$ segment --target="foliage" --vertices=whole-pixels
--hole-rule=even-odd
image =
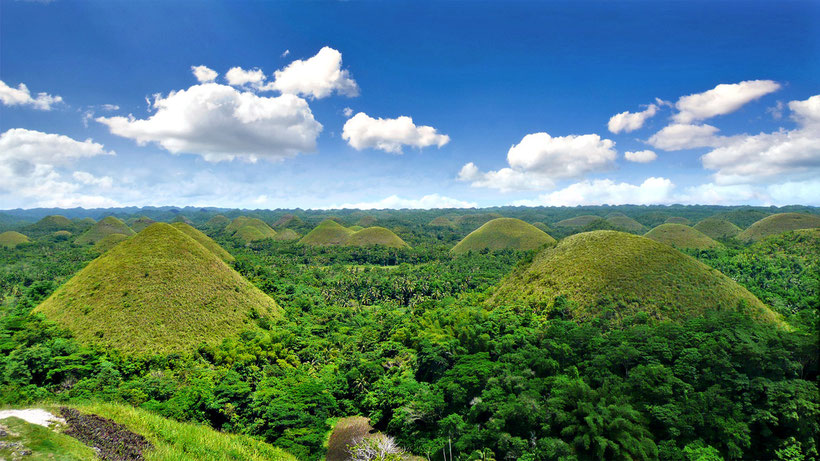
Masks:
[[[0,420],[0,426],[6,433],[0,440],[0,459],[24,459],[32,461],[42,461],[47,460],[78,461],[94,459],[96,454],[91,448],[68,436],[39,425],[29,423],[16,417],[12,417]],[[31,452],[24,457],[13,456],[13,453],[23,451],[24,450]],[[18,444],[23,444],[20,448]]]

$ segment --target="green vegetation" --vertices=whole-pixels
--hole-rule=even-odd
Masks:
[[[60,215],[50,215],[41,219],[27,228],[34,233],[52,233],[61,230],[73,231],[76,226],[71,220],[64,216]]]
[[[536,222],[532,224],[532,225],[538,229],[548,234],[552,233],[551,232],[551,229],[545,223],[541,222]]]
[[[491,305],[522,304],[536,308],[564,312],[572,318],[585,319],[613,314],[618,318],[644,313],[654,318],[681,320],[701,315],[710,310],[730,310],[739,309],[763,321],[780,323],[778,317],[750,292],[719,272],[665,245],[643,237],[612,231],[595,231],[566,238],[553,248],[541,250],[531,264],[517,269],[499,285],[490,301]]]
[[[93,249],[99,253],[103,253],[107,251],[115,246],[121,242],[127,240],[129,236],[122,234],[116,233],[118,234],[111,234],[107,235],[93,245]]]
[[[376,223],[378,221],[376,218],[372,216],[366,215],[361,218],[357,221],[355,225],[360,227],[365,228],[373,227]]]
[[[122,234],[128,236],[133,235],[136,233],[131,229],[122,221],[115,217],[109,216],[96,223],[89,229],[75,240],[75,244],[82,245],[95,244],[108,235],[115,234]]]
[[[246,244],[253,242],[270,238],[275,238],[276,232],[263,221],[257,218],[241,217],[237,217],[224,229],[228,234],[234,236],[242,242]]]
[[[70,239],[70,238],[73,234],[71,232],[62,230],[64,231],[57,231],[52,234],[52,237],[56,239],[56,240],[63,241]]]
[[[192,226],[195,224],[190,219],[185,216],[181,214],[178,214],[169,222],[174,223],[182,223],[190,225],[188,226]]]
[[[800,213],[781,213],[766,217],[755,223],[738,235],[737,238],[743,241],[757,241],[766,237],[794,230],[803,229],[820,228],[820,216],[816,215]]]
[[[97,344],[131,354],[165,353],[190,351],[202,344],[217,344],[225,337],[237,334],[253,322],[253,318],[275,316],[280,311],[275,302],[246,281],[212,252],[171,225],[159,223],[150,226],[134,237],[118,245],[88,265],[35,309],[70,330],[81,342]]]
[[[713,215],[714,218],[724,219],[736,225],[742,229],[745,229],[754,223],[772,214],[772,213],[768,211],[749,209],[738,209],[736,210],[719,212]]]
[[[343,226],[334,220],[327,219],[323,221],[300,240],[300,243],[314,246],[341,245],[345,244],[353,231]]]
[[[687,218],[683,217],[682,217],[675,216],[667,218],[664,222],[666,224],[677,224],[681,225],[690,226],[691,225],[691,221]]]
[[[152,224],[156,222],[156,221],[150,218],[143,216],[135,219],[131,222],[129,222],[129,225],[133,231],[138,233]]]
[[[222,215],[217,215],[210,219],[206,222],[205,227],[210,230],[217,231],[221,231],[226,229],[231,222],[228,218]]]
[[[553,225],[556,227],[571,227],[579,228],[587,226],[598,220],[604,220],[600,216],[588,215],[584,215],[558,221]]]
[[[235,258],[218,244],[205,234],[189,225],[182,222],[176,222],[171,225],[193,239],[224,261],[229,264],[234,262]]]
[[[343,245],[360,247],[379,246],[383,246],[391,248],[409,248],[409,245],[400,238],[394,233],[388,229],[376,226],[356,231],[350,235]]]
[[[30,423],[15,417],[11,417],[0,420],[0,428],[8,434],[0,437],[0,459],[16,460],[21,459],[36,461],[54,460],[67,461],[84,461],[96,459],[94,450],[71,437],[42,426]],[[25,456],[13,455],[23,450],[27,450],[31,453]],[[18,444],[23,444],[20,448]]]
[[[15,248],[21,244],[30,242],[29,238],[25,235],[18,232],[12,231],[8,231],[6,232],[0,233],[0,246],[11,249]]]
[[[695,225],[694,228],[713,239],[726,239],[735,237],[742,231],[738,226],[724,219],[711,217],[702,220]]]
[[[615,229],[633,233],[640,233],[644,232],[645,228],[641,223],[621,213],[612,213],[606,217],[606,221]]]
[[[275,240],[280,241],[288,241],[297,240],[301,237],[298,233],[291,229],[282,229],[278,231],[274,237]]]
[[[299,217],[292,214],[286,214],[280,218],[276,221],[272,227],[275,229],[290,227],[298,227],[304,225],[304,223]]]
[[[429,226],[436,227],[453,227],[454,223],[449,219],[448,218],[443,216],[439,216],[428,223]]]
[[[721,244],[699,231],[686,225],[680,224],[667,223],[655,227],[645,234],[645,237],[677,248],[686,249],[705,249],[719,247]]]
[[[512,218],[498,218],[488,222],[468,235],[451,250],[455,254],[463,254],[470,251],[512,249],[517,250],[532,250],[547,244],[555,243],[555,239],[533,226],[521,220]]]

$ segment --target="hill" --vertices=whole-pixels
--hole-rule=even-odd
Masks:
[[[366,247],[369,246],[384,246],[392,248],[409,248],[408,244],[390,230],[382,227],[375,226],[360,230],[351,234],[343,245],[350,246]]]
[[[529,265],[520,267],[502,281],[490,299],[490,304],[523,303],[533,307],[555,307],[556,299],[560,296],[569,301],[568,305],[558,307],[567,309],[570,316],[580,319],[599,317],[607,307],[613,309],[618,317],[644,312],[652,317],[676,320],[683,320],[713,309],[736,309],[743,304],[751,315],[762,320],[779,323],[778,316],[747,290],[719,272],[670,247],[647,238],[617,231],[595,231],[569,236],[554,247],[541,250]]]
[[[223,215],[216,215],[206,222],[205,227],[212,230],[219,231],[223,230],[232,222],[228,218]]]
[[[169,224],[156,223],[92,261],[35,309],[69,330],[82,342],[95,344],[130,354],[152,354],[190,351],[202,344],[216,345],[226,337],[235,335],[252,324],[252,316],[278,315],[280,310],[275,302],[242,277],[217,256],[198,242]]]
[[[348,237],[354,232],[331,219],[327,219],[323,221],[300,240],[300,243],[316,246],[333,245],[341,245],[346,244]]]
[[[453,227],[454,223],[449,219],[448,218],[443,216],[439,216],[428,223],[429,226],[436,227]]]
[[[533,226],[542,231],[549,234],[551,230],[545,223],[541,222],[532,223]]]
[[[298,233],[291,229],[282,229],[276,233],[274,240],[281,241],[288,241],[297,240],[301,237]]]
[[[768,236],[774,235],[794,230],[805,229],[820,228],[820,216],[816,215],[800,213],[781,213],[766,217],[752,224],[749,228],[738,234],[737,238],[744,241],[757,241]]]
[[[515,218],[497,218],[485,224],[469,234],[451,250],[452,253],[459,254],[486,249],[495,250],[506,249],[529,250],[537,248],[544,244],[555,243],[555,239],[532,225]]]
[[[727,220],[714,217],[702,219],[693,228],[714,239],[731,238],[736,236],[742,231],[739,227]]]
[[[641,233],[645,231],[645,227],[637,221],[621,213],[612,213],[605,218],[607,222],[616,229],[634,233]]]
[[[30,239],[25,235],[21,233],[13,231],[8,231],[6,232],[0,233],[0,246],[7,248],[12,249],[21,244],[30,242]]]
[[[249,223],[250,218],[244,216],[240,216],[232,220],[224,229],[228,234],[232,235],[236,233],[240,228]]]
[[[286,214],[277,220],[272,226],[274,229],[278,229],[288,227],[296,227],[304,225],[304,221],[297,216],[290,214]]]
[[[247,218],[242,221],[242,225],[233,235],[243,242],[248,243],[255,241],[271,238],[275,238],[276,232],[262,220],[255,218]]]
[[[70,231],[60,230],[62,231],[57,231],[52,234],[52,237],[57,241],[65,241],[69,239],[73,235]]]
[[[376,218],[372,216],[367,215],[362,217],[357,221],[355,225],[365,228],[373,227],[377,220]]]
[[[214,254],[227,263],[233,263],[236,259],[218,244],[205,234],[189,225],[182,222],[177,222],[172,224],[172,226],[181,231],[198,242],[199,243]]]
[[[181,214],[177,214],[171,221],[171,223],[176,223],[181,222],[192,226],[195,224],[190,219],[185,216]]]
[[[109,234],[104,237],[93,245],[94,250],[100,253],[104,253],[118,244],[123,241],[128,239],[129,236],[122,234]]]
[[[26,229],[34,232],[51,233],[61,230],[73,231],[75,228],[75,223],[70,220],[66,217],[61,215],[50,215],[41,219],[35,223],[27,227]]]
[[[717,218],[724,219],[736,225],[742,229],[745,229],[754,223],[772,214],[770,213],[758,210],[748,209],[739,209],[715,214],[713,217]]]
[[[87,244],[94,244],[101,240],[106,236],[112,234],[122,234],[128,236],[135,234],[135,232],[131,229],[122,221],[114,217],[109,216],[94,224],[91,228],[81,235],[75,240],[75,243],[80,245]]]
[[[689,226],[691,225],[691,221],[689,219],[682,217],[674,216],[668,218],[663,222],[666,224],[679,224]]]
[[[500,218],[503,216],[494,212],[488,213],[480,213],[464,215],[459,216],[453,219],[453,224],[460,227],[462,229],[474,229],[494,219]]]
[[[585,227],[598,220],[602,220],[601,216],[589,215],[581,215],[583,216],[572,217],[574,218],[565,219],[554,224],[554,226],[559,227]]]
[[[677,248],[686,249],[705,249],[719,247],[721,244],[699,231],[691,227],[681,224],[666,223],[658,226],[650,230],[644,236],[651,239]]]
[[[130,226],[133,231],[138,233],[152,224],[156,222],[156,221],[150,218],[144,216],[140,216],[142,217],[137,218],[130,222],[129,221]]]

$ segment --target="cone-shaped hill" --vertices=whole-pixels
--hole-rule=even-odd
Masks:
[[[279,316],[280,310],[277,304],[226,264],[216,255],[195,240],[171,225],[157,222],[126,241],[121,243],[90,263],[35,309],[70,330],[80,341],[118,350],[128,354],[147,354],[191,351],[201,344],[214,345],[248,327],[256,316]]]
[[[805,229],[820,228],[820,216],[811,214],[797,213],[781,213],[766,217],[756,222],[744,231],[738,234],[737,238],[746,241],[757,241],[768,236],[800,229]]]
[[[171,223],[175,223],[180,222],[193,226],[194,224],[190,219],[185,216],[181,214],[177,214],[171,221]]]
[[[644,232],[645,228],[642,224],[632,218],[620,213],[613,213],[607,216],[606,221],[612,226],[617,229],[629,232]]]
[[[224,230],[231,222],[228,218],[223,215],[216,215],[209,220],[206,224],[206,228],[213,230],[218,231]]]
[[[495,250],[506,249],[529,250],[537,248],[544,244],[555,243],[555,239],[536,227],[519,219],[511,218],[498,218],[488,222],[469,234],[450,251],[455,254],[464,254],[471,250],[476,251],[486,249]]]
[[[668,218],[663,222],[666,224],[679,224],[688,226],[691,225],[691,221],[689,219],[682,217],[673,216]]]
[[[121,242],[126,240],[130,237],[123,234],[109,234],[104,237],[98,241],[93,245],[93,249],[99,253],[103,253],[107,251],[115,246]]]
[[[156,222],[156,221],[152,219],[145,216],[141,216],[141,217],[134,219],[133,222],[129,222],[131,229],[138,233],[152,224]]]
[[[281,241],[288,241],[297,240],[301,237],[298,233],[291,229],[282,229],[276,233],[274,240]]]
[[[135,234],[136,233],[123,222],[117,218],[109,216],[96,223],[89,229],[75,240],[75,244],[94,244],[101,240],[106,236],[112,234],[122,234],[128,236]]]
[[[645,234],[645,237],[677,248],[686,249],[705,249],[719,247],[721,244],[699,231],[691,227],[681,224],[666,223],[655,227]]]
[[[316,246],[333,245],[341,245],[346,244],[348,237],[354,232],[331,219],[327,219],[323,221],[300,240],[300,243]]]
[[[297,216],[290,214],[286,214],[279,219],[271,226],[275,229],[278,229],[288,227],[298,227],[304,225],[304,221]]]
[[[27,229],[34,232],[51,233],[61,230],[74,231],[76,224],[64,216],[60,215],[50,215],[43,218],[37,222],[27,227]]]
[[[583,215],[559,221],[553,225],[556,227],[564,227],[579,228],[584,227],[596,221],[604,219],[599,216],[591,215]]]
[[[13,231],[9,231],[0,233],[0,246],[11,249],[15,248],[18,244],[27,243],[30,241],[28,237],[21,233]]]
[[[747,290],[718,271],[670,247],[647,238],[617,231],[593,231],[568,237],[553,247],[539,251],[531,264],[519,268],[502,281],[489,301],[493,305],[512,303],[522,303],[535,307],[552,307],[557,297],[561,296],[570,302],[567,306],[570,315],[577,319],[593,318],[603,313],[603,305],[612,308],[620,316],[644,312],[653,317],[675,320],[682,320],[715,309],[740,309],[763,321],[780,323],[779,317]]]
[[[695,225],[694,228],[713,239],[730,238],[734,237],[742,231],[739,227],[727,220],[715,217],[710,217],[702,220]]]
[[[237,217],[224,229],[227,233],[234,236],[246,244],[255,241],[276,237],[276,232],[266,223],[260,219],[256,218],[242,217]]]
[[[375,226],[360,230],[350,235],[343,245],[350,246],[366,247],[371,246],[384,246],[392,248],[409,248],[409,245],[389,229],[382,227]]]
[[[452,227],[455,225],[451,220],[444,216],[439,216],[430,221],[428,225],[432,227]]]
[[[377,220],[374,216],[367,215],[362,217],[356,222],[356,225],[366,228],[373,227]]]
[[[172,226],[181,231],[198,242],[204,247],[219,257],[227,263],[231,263],[235,261],[235,258],[223,248],[205,234],[189,225],[182,222],[177,222],[172,224]]]
[[[550,234],[551,230],[545,223],[541,222],[536,222],[531,225],[544,232]]]

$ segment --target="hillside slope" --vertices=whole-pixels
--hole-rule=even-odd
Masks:
[[[756,222],[737,236],[738,239],[745,241],[757,241],[769,236],[800,229],[805,229],[820,228],[820,216],[816,215],[800,213],[781,213],[766,217]]]
[[[730,238],[737,236],[742,231],[739,227],[727,220],[714,217],[702,219],[693,228],[713,239]]]
[[[343,226],[337,222],[331,219],[326,219],[302,238],[299,242],[308,245],[320,246],[329,245],[343,245],[347,240],[353,231]]]
[[[75,243],[79,245],[90,244],[94,244],[101,240],[108,235],[115,234],[122,234],[128,236],[133,235],[136,233],[131,229],[121,220],[110,215],[96,223],[89,229],[75,240]]]
[[[704,249],[720,247],[721,244],[699,231],[686,225],[680,224],[666,223],[658,226],[647,232],[644,236],[651,239],[677,248],[688,249]]]
[[[343,245],[364,247],[371,246],[384,246],[392,248],[410,248],[407,243],[390,230],[382,227],[375,226],[359,230],[350,235]]]
[[[498,218],[488,222],[469,234],[450,251],[455,254],[463,254],[469,251],[478,251],[484,249],[496,250],[505,249],[530,250],[549,243],[555,243],[555,239],[534,226],[521,220],[513,218]]]

